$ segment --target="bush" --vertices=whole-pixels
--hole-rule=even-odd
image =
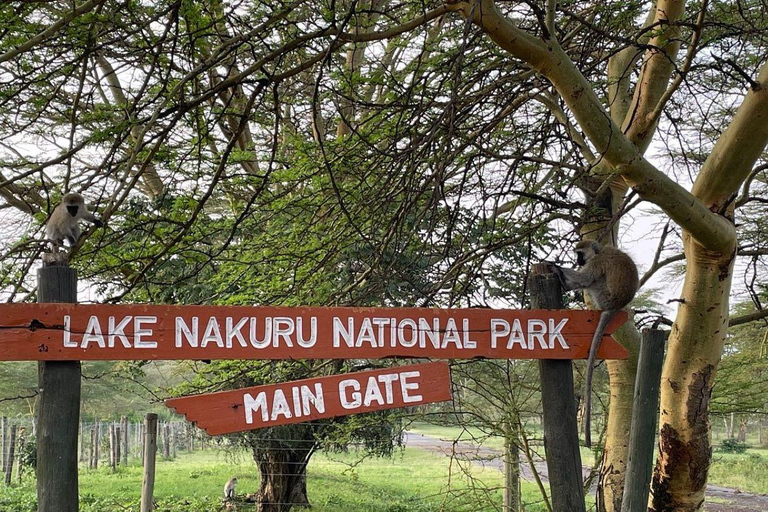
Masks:
[[[750,447],[745,443],[733,438],[722,440],[719,451],[726,453],[743,453]]]

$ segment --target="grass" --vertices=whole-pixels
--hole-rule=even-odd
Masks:
[[[501,451],[504,449],[504,439],[500,436],[489,435],[474,427],[444,426],[418,422],[415,422],[407,428],[411,431],[440,439],[451,441],[457,440],[463,442],[478,444],[490,449]],[[529,436],[529,440],[532,440],[536,450],[543,455],[544,451],[541,440],[543,436],[539,425],[528,427]],[[582,464],[589,466],[594,462],[595,453],[593,449],[580,446],[580,451]],[[534,440],[530,438],[538,438]]]
[[[315,454],[308,470],[308,492],[313,512],[478,512],[500,509],[502,474],[494,468],[484,468],[415,448],[406,448],[390,458],[373,458],[362,460],[359,453],[333,454]],[[256,468],[247,453],[230,454],[213,450],[188,454],[183,452],[173,461],[158,460],[155,494],[158,510],[166,512],[202,512],[221,511],[222,485],[232,476],[238,476],[238,511],[253,511],[256,507],[241,500],[247,494],[257,490]],[[137,464],[130,464],[113,474],[106,467],[93,471],[80,468],[80,512],[121,512],[138,510],[143,469]],[[750,450],[743,455],[715,453],[709,475],[710,483],[757,493],[768,493],[768,457],[763,450]],[[0,489],[0,509],[4,512],[33,512],[37,509],[34,477],[27,475],[21,485]],[[412,430],[431,436],[471,442],[486,439],[485,435],[478,431],[418,424]],[[523,495],[527,512],[545,511],[537,488],[531,483],[523,481]],[[490,438],[483,445],[500,450],[502,444],[499,438]]]
[[[367,459],[361,462],[359,454],[318,454],[314,456],[308,470],[308,493],[314,512],[430,512],[443,510],[453,512],[476,512],[496,510],[500,507],[502,477],[498,470],[459,464],[450,458],[413,448],[401,451],[391,458]],[[238,498],[257,489],[256,468],[244,452],[237,457],[214,451],[206,451],[180,455],[175,461],[158,461],[154,496],[160,510],[170,512],[207,512],[221,510],[222,485],[233,475],[238,477]],[[127,465],[114,474],[106,468],[93,471],[80,469],[80,512],[113,512],[136,511],[139,507],[142,472],[138,465]],[[7,512],[32,512],[36,510],[35,483],[32,477],[27,477],[21,486],[5,489],[0,492],[0,510]],[[523,490],[528,512],[544,512],[538,491],[532,484],[524,483]],[[242,512],[255,510],[254,506],[240,501],[237,509]]]
[[[708,476],[708,483],[738,489],[742,491],[755,493],[768,494],[768,456],[765,449],[750,449],[743,454],[714,453],[711,467]]]

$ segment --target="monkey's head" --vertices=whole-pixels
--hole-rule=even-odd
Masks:
[[[82,195],[78,193],[66,193],[62,199],[62,203],[66,208],[69,214],[73,217],[77,215],[81,208],[85,209],[84,199]]]
[[[576,253],[577,266],[583,266],[597,254],[601,251],[601,246],[597,241],[583,240],[576,244],[574,249]]]

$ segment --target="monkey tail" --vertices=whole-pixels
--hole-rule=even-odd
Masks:
[[[584,415],[583,419],[584,441],[586,447],[591,447],[591,406],[592,384],[595,361],[604,333],[608,324],[616,313],[614,310],[605,310],[601,312],[597,326],[593,336],[587,361],[584,396]]]

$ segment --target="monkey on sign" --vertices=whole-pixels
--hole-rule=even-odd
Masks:
[[[552,265],[565,290],[584,290],[596,307],[602,310],[591,344],[587,364],[584,395],[585,399],[584,424],[585,446],[591,447],[590,419],[591,411],[591,392],[595,358],[606,328],[616,313],[632,301],[638,289],[639,279],[636,265],[627,254],[618,249],[602,245],[595,241],[585,241],[578,242],[575,248],[577,264],[580,268],[575,270]]]

